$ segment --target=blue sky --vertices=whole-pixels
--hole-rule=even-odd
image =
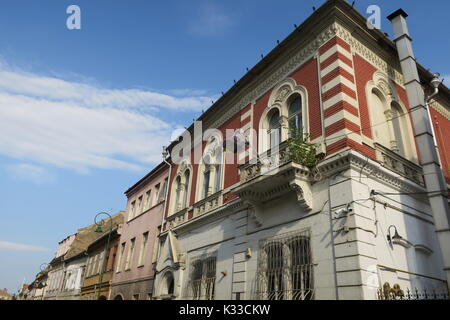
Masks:
[[[0,286],[15,292],[24,278],[30,283],[39,269],[39,265],[50,260],[54,254],[58,242],[81,227],[91,224],[96,213],[103,211],[116,212],[125,208],[126,200],[123,192],[153,167],[160,158],[161,147],[167,143],[173,130],[189,125],[221,92],[226,90],[260,59],[260,54],[267,54],[279,40],[285,37],[312,12],[312,6],[320,6],[324,0],[299,0],[269,1],[264,0],[228,1],[209,0],[171,1],[42,0],[38,1],[2,0],[0,6],[0,213]],[[391,34],[391,27],[385,16],[402,6],[410,15],[409,22],[418,60],[432,71],[450,75],[448,60],[450,45],[448,39],[450,2],[442,0],[433,2],[433,7],[427,2],[415,1],[359,0],[355,6],[363,13],[370,4],[378,4],[382,11],[382,30]],[[82,30],[70,31],[66,28],[66,8],[73,3],[81,6]]]

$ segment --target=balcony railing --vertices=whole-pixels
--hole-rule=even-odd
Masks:
[[[291,161],[287,149],[288,145],[285,141],[279,145],[279,148],[272,149],[258,156],[257,160],[247,162],[239,167],[240,173],[240,180],[242,184],[253,179],[261,175],[270,175],[276,172],[277,169],[283,165]]]
[[[187,218],[188,209],[186,208],[166,218],[166,221],[169,228],[173,228],[187,221],[188,217]]]
[[[193,216],[195,217],[200,216],[217,208],[221,205],[221,199],[222,193],[220,192],[216,192],[218,193],[213,194],[202,200],[201,200],[194,204],[194,211]]]
[[[375,147],[382,163],[386,167],[406,178],[424,187],[423,172],[421,167],[410,161],[406,159],[397,153],[394,152],[379,144],[375,143]]]

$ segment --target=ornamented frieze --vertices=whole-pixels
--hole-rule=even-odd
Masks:
[[[442,115],[443,116],[448,120],[450,120],[450,109],[445,107],[445,106],[436,101],[432,101],[431,104],[432,108]]]

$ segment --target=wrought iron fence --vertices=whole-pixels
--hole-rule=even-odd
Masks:
[[[377,292],[378,300],[449,300],[449,293],[442,291],[437,291],[434,289],[429,290],[425,289],[421,290],[415,288],[411,290],[408,288],[405,290],[397,290],[394,285],[394,289],[390,289],[386,290],[386,288],[380,289]]]

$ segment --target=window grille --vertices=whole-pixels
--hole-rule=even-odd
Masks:
[[[260,246],[256,286],[256,299],[265,300],[308,300],[313,299],[314,292],[313,283],[313,267],[310,243],[310,238],[309,231],[301,231],[303,232],[278,236],[261,241]]]
[[[187,294],[187,298],[195,300],[213,300],[215,293],[216,267],[216,256],[210,256],[208,257],[198,258],[192,261],[191,265],[190,280],[188,283]]]

